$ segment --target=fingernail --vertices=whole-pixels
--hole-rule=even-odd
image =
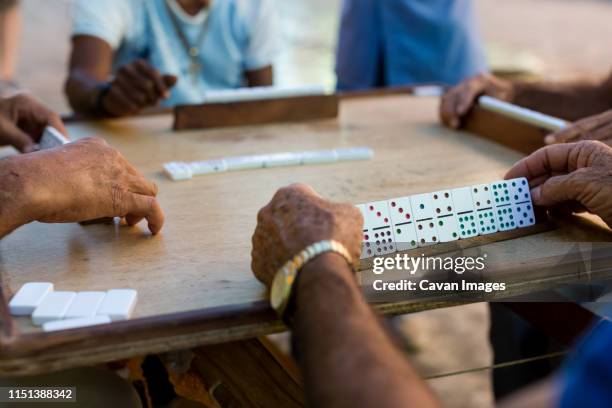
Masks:
[[[544,140],[545,144],[550,145],[550,144],[554,144],[556,140],[554,136],[552,135],[547,135]]]
[[[450,123],[452,128],[457,128],[459,127],[459,123],[458,119],[454,118],[453,118]]]

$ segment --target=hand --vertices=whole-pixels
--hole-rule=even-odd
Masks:
[[[355,260],[359,260],[361,248],[363,219],[359,210],[354,205],[334,203],[322,198],[311,188],[304,185],[294,184],[279,190],[274,196],[271,202],[258,212],[258,224],[252,239],[252,269],[255,275],[260,281],[269,286],[279,268],[290,259],[311,244],[323,240],[335,240],[343,244]]]
[[[582,119],[565,128],[546,136],[545,143],[549,144],[573,142],[584,140],[598,140],[612,147],[612,109],[603,113]]]
[[[118,152],[101,139],[87,138],[56,148],[17,157],[13,172],[21,182],[19,190],[24,191],[21,202],[16,202],[13,207],[27,212],[25,222],[38,221],[48,223],[78,222],[108,217],[125,217],[128,225],[135,225],[146,217],[150,233],[157,234],[164,224],[164,215],[156,199],[157,187],[155,183],[148,181]]]
[[[11,145],[23,153],[27,153],[36,150],[36,145],[39,141],[46,127],[51,125],[67,137],[67,132],[59,116],[45,106],[33,96],[23,93],[10,98],[0,100],[0,145]]]
[[[530,183],[532,199],[535,205],[550,207],[554,206],[565,205],[573,209],[586,210],[601,217],[608,226],[612,227],[612,148],[600,142],[594,141],[584,141],[576,143],[560,144],[544,147],[518,162],[506,175],[506,179],[521,177],[526,177]]]
[[[484,94],[506,101],[512,101],[514,92],[513,83],[488,74],[480,74],[465,81],[455,87],[450,89],[443,95],[440,106],[439,113],[441,122],[447,126],[456,129],[460,127],[463,119],[469,112],[475,104],[478,97]]]
[[[155,106],[159,103],[161,99],[167,99],[170,95],[169,89],[173,87],[177,81],[177,77],[172,75],[162,75],[155,69],[143,60],[137,60],[120,68],[101,101],[102,107],[106,112],[114,116],[122,116],[134,114],[146,107]]]

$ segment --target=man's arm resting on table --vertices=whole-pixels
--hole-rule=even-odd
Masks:
[[[327,253],[316,258],[304,267],[296,283],[293,335],[293,351],[303,374],[308,403],[312,406],[324,407],[328,406],[393,407],[407,406],[432,407],[440,405],[426,385],[408,363],[404,355],[394,346],[374,312],[365,301],[345,260],[339,254]]]
[[[23,174],[19,170],[19,166],[15,163],[18,159],[14,157],[4,159],[0,159],[0,239],[7,235],[14,230],[30,221],[25,210],[28,206],[28,201],[25,185],[26,181]]]
[[[564,83],[514,83],[512,103],[568,120],[573,121],[612,109],[612,73],[603,81]]]

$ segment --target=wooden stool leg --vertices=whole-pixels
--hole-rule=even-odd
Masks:
[[[198,373],[206,386],[211,397],[222,407],[254,406],[259,407],[303,407],[305,403],[303,391],[297,370],[291,360],[278,351],[275,345],[265,339],[251,339],[217,345],[202,347],[194,350],[195,357],[192,363],[192,370]]]

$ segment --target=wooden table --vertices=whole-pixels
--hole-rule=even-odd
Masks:
[[[342,99],[339,120],[172,133],[172,116],[167,114],[99,122],[75,122],[67,126],[73,139],[97,134],[121,151],[143,174],[159,183],[159,199],[166,214],[166,223],[160,235],[151,238],[142,224],[134,228],[104,225],[26,225],[0,242],[0,270],[5,300],[26,281],[51,281],[58,290],[103,290],[125,287],[138,289],[139,299],[133,320],[66,332],[46,334],[31,326],[27,318],[8,319],[3,309],[0,373],[6,375],[41,372],[199,346],[250,338],[284,330],[267,305],[265,290],[250,272],[250,239],[255,226],[257,211],[268,202],[278,188],[294,182],[308,183],[326,198],[356,203],[499,180],[521,154],[485,139],[440,127],[437,118],[437,99],[395,95]],[[481,251],[493,248],[503,255],[496,266],[500,272],[515,276],[517,285],[507,296],[549,288],[560,279],[579,280],[580,259],[566,256],[576,241],[612,241],[612,234],[599,220],[579,218],[563,222],[558,230],[489,245]],[[376,156],[370,161],[317,166],[280,168],[226,173],[199,177],[183,182],[172,182],[161,173],[163,162],[200,160],[239,155],[332,148],[363,145],[373,147]],[[384,313],[395,314],[452,304],[453,298],[431,303],[410,299],[377,306]],[[556,263],[566,258],[563,277],[554,273]],[[362,280],[366,286],[372,276],[365,272]]]

